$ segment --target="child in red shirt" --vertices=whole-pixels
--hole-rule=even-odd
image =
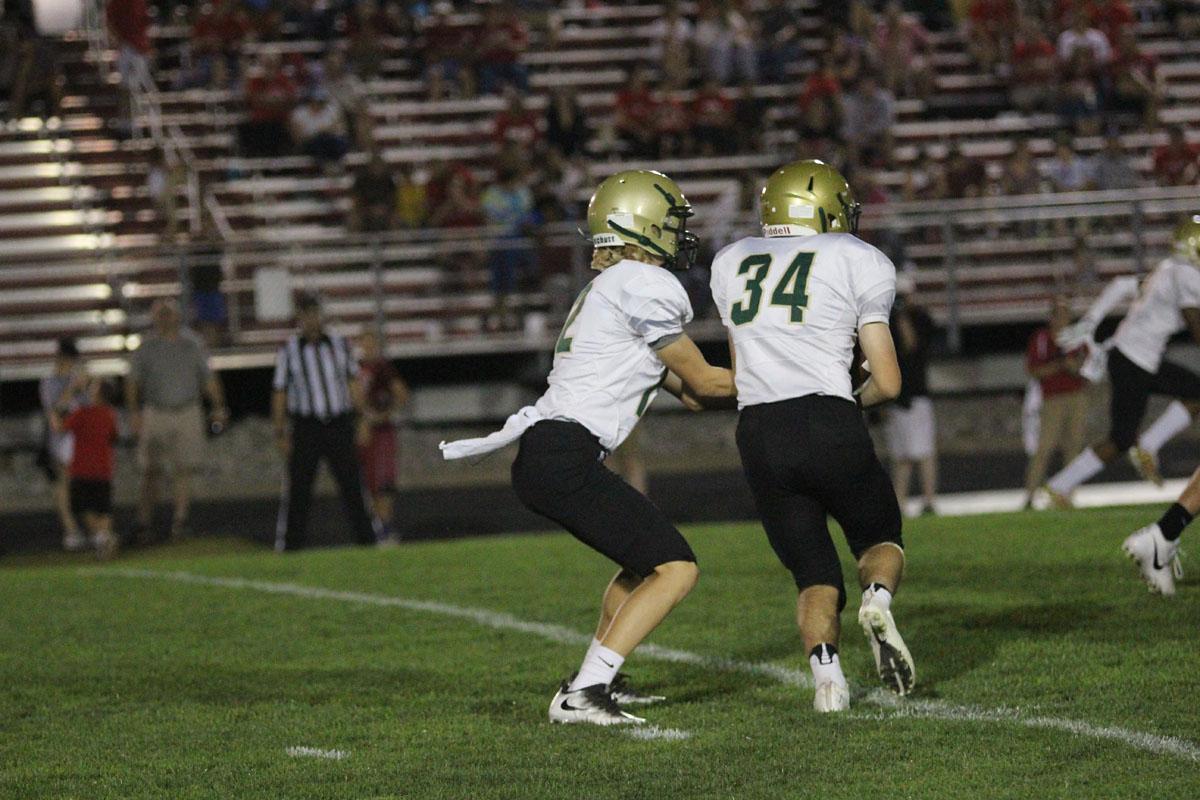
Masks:
[[[114,473],[115,453],[114,445],[118,435],[117,416],[111,404],[111,386],[100,379],[94,379],[89,383],[87,403],[62,418],[63,409],[56,409],[51,421],[57,431],[70,431],[74,437],[74,450],[69,469],[69,489],[72,512],[84,522],[98,557],[107,559],[116,553],[118,543],[112,531],[112,482]]]
[[[365,488],[369,494],[378,543],[382,545],[393,544],[399,541],[399,534],[394,526],[394,502],[396,493],[398,450],[395,416],[408,400],[408,389],[395,368],[385,355],[379,336],[369,330],[360,337],[361,352],[360,375],[365,395],[364,410],[357,433],[358,454]]]

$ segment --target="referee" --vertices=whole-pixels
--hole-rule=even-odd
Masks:
[[[356,379],[358,368],[346,339],[323,330],[319,302],[315,295],[304,293],[299,296],[296,303],[299,328],[278,351],[273,383],[272,420],[278,445],[289,464],[276,530],[276,551],[304,548],[307,541],[307,525],[316,470],[322,457],[327,460],[358,544],[372,544],[376,539],[366,510],[354,440],[356,411],[362,407],[361,387]]]

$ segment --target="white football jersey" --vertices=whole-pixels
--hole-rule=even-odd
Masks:
[[[806,236],[748,237],[730,245],[717,254],[712,267],[711,288],[721,319],[729,330],[736,355],[736,382],[740,408],[815,394],[853,399],[850,370],[858,329],[871,322],[888,322],[895,295],[895,269],[889,259],[874,247],[847,233],[829,233]]]
[[[610,453],[629,435],[656,395],[668,371],[651,345],[679,336],[694,314],[689,299],[680,282],[663,268],[631,260],[623,260],[599,273],[581,292],[569,314],[555,348],[554,363],[548,378],[549,389],[535,405],[542,418],[571,420],[584,425]]]
[[[1200,270],[1187,261],[1176,257],[1168,257],[1145,279],[1139,295],[1113,335],[1113,345],[1133,363],[1152,374],[1157,372],[1170,337],[1186,327],[1181,308],[1200,308]]]

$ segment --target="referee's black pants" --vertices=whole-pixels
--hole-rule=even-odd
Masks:
[[[288,481],[281,504],[281,513],[277,527],[276,550],[300,549],[307,544],[307,526],[315,477],[321,458],[326,459],[335,481],[356,541],[360,544],[372,544],[375,540],[372,524],[366,509],[359,464],[356,453],[353,418],[348,414],[324,422],[314,418],[294,417],[292,423],[292,446],[288,467]]]

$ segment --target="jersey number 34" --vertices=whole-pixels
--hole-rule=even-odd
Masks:
[[[771,305],[790,307],[790,321],[797,324],[804,323],[804,313],[808,303],[807,285],[815,254],[810,252],[800,252],[793,259],[774,288],[771,297]],[[740,263],[737,275],[746,277],[743,297],[731,307],[730,318],[734,325],[739,326],[753,321],[759,313],[764,293],[763,281],[767,278],[772,261],[771,254],[750,255]]]

